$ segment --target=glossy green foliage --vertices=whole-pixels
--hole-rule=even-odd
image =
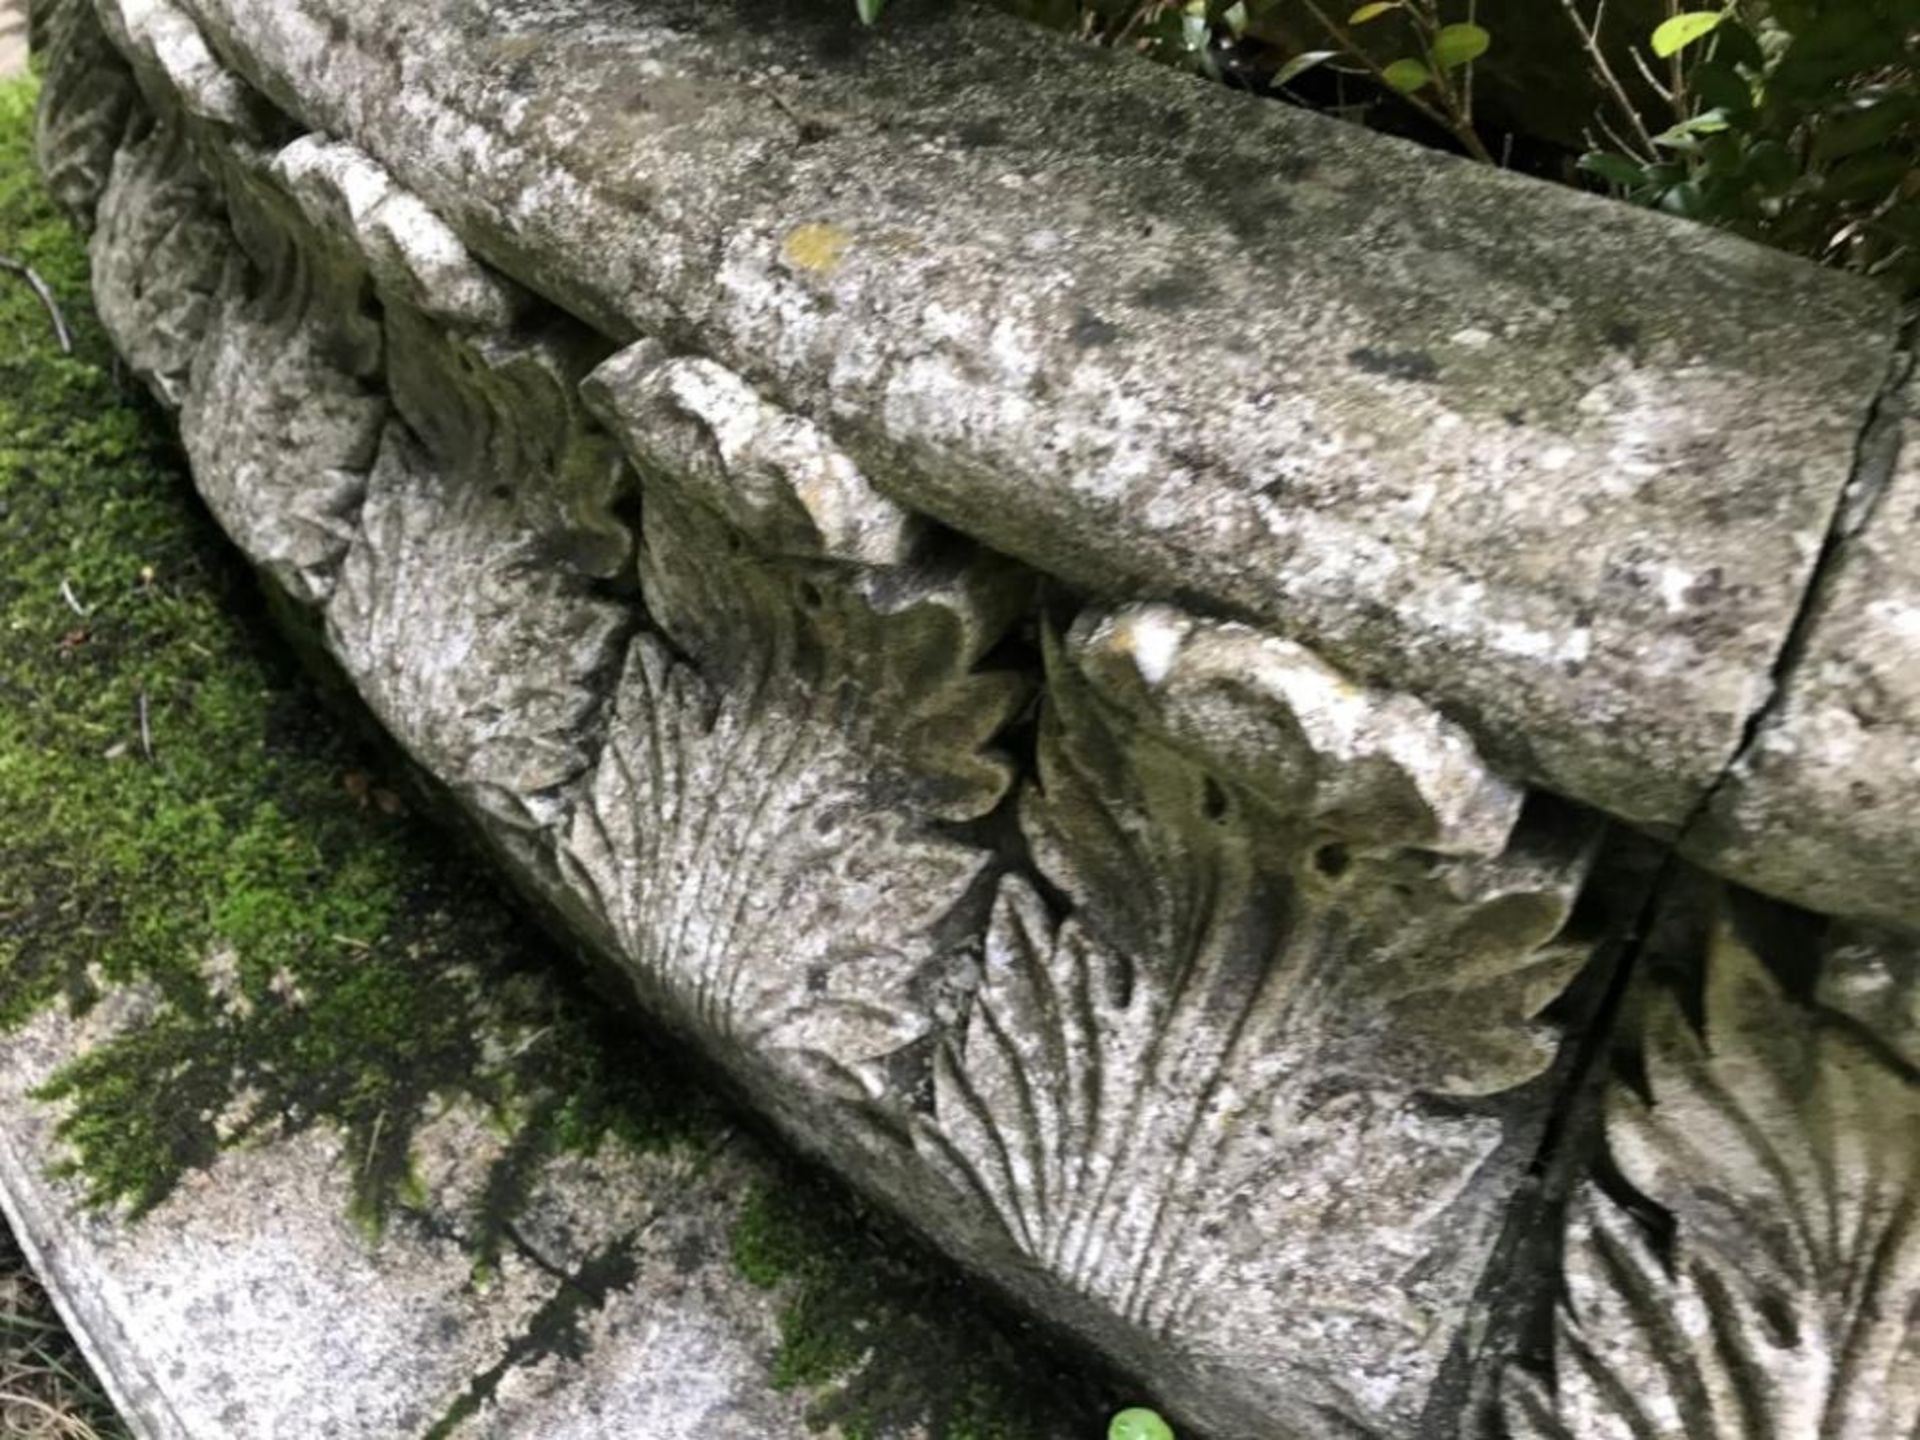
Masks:
[[[1669,68],[1664,84],[1670,123],[1614,127],[1619,146],[1589,151],[1580,165],[1631,201],[1729,228],[1791,251],[1885,278],[1906,295],[1920,289],[1920,0],[1753,0],[1676,30],[1671,20],[1655,31],[1648,46]]]

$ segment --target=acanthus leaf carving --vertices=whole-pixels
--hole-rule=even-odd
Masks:
[[[30,9],[30,49],[42,59],[44,80],[35,119],[35,154],[47,189],[60,207],[90,229],[133,113],[137,90],[128,64],[106,38],[91,0],[36,0]]]
[[[1542,1073],[1556,1048],[1535,1018],[1587,961],[1592,947],[1564,933],[1594,836],[1583,822],[1522,823],[1516,795],[1480,768],[1463,736],[1409,701],[1358,688],[1297,647],[1274,654],[1289,682],[1264,685],[1247,652],[1265,638],[1156,606],[1087,616],[1049,644],[1038,774],[1022,796],[1021,820],[1039,871],[1072,908],[1062,918],[1021,875],[1002,879],[986,941],[984,976],[961,1035],[937,1055],[934,1114],[918,1127],[921,1153],[997,1214],[1012,1243],[1077,1292],[1097,1298],[1154,1334],[1214,1352],[1237,1344],[1237,1326],[1285,1323],[1302,1366],[1301,1408],[1372,1433],[1394,1433],[1397,1377],[1343,1385],[1336,1359],[1366,1353],[1428,1376],[1476,1273],[1506,1194],[1480,1180],[1503,1144],[1498,1108],[1449,1112],[1441,1097],[1494,1098]],[[1333,754],[1307,693],[1352,710]],[[1233,724],[1204,716],[1211,696],[1232,708]]]
[[[640,979],[675,1011],[774,1067],[797,1067],[848,1097],[877,1098],[895,1085],[889,1060],[926,1035],[978,916],[972,905],[992,857],[941,827],[985,816],[1007,791],[1008,765],[987,748],[1024,698],[1024,680],[979,666],[1023,601],[1021,577],[961,546],[934,543],[876,494],[823,434],[768,405],[720,367],[673,358],[645,342],[604,365],[585,388],[590,404],[626,445],[642,479],[641,587],[653,631],[636,637],[613,703],[605,746],[560,842],[561,867]]]
[[[114,158],[90,247],[94,297],[103,323],[132,370],[166,406],[177,409],[187,394],[188,375],[209,323],[231,240],[219,193],[197,160],[184,116],[173,110],[160,112],[146,131],[121,147]]]
[[[220,177],[236,242],[226,264],[184,399],[180,430],[202,494],[222,525],[289,594],[306,604],[320,604],[331,594],[339,564],[353,538],[369,472],[391,409],[384,389],[384,337],[364,266],[345,236],[311,222],[289,188],[321,155],[349,149],[307,139],[276,154],[235,146],[222,153]],[[292,427],[280,417],[299,415]]]
[[[1665,1212],[1671,1233],[1658,1233],[1630,1207],[1593,1184],[1576,1197],[1565,1235],[1565,1299],[1556,1319],[1553,1384],[1516,1369],[1508,1373],[1505,1420],[1514,1440],[1888,1440],[1920,1434],[1920,1138],[1920,1081],[1910,1061],[1846,1018],[1813,1012],[1792,997],[1731,925],[1722,923],[1711,943],[1700,1024],[1669,994],[1651,1005],[1644,1044],[1646,1095],[1618,1082],[1608,1096],[1607,1133],[1618,1172],[1640,1198]]]
[[[566,335],[513,342],[453,334],[402,306],[385,313],[389,381],[398,422],[387,425],[368,481],[357,537],[346,555],[326,614],[329,639],[388,728],[461,796],[510,832],[539,830],[565,815],[564,792],[589,766],[607,678],[616,671],[631,622],[625,606],[596,593],[595,577],[617,566],[630,541],[611,519],[592,529],[567,523],[576,513],[599,517],[622,473],[611,444],[580,412],[573,390],[583,364]]]

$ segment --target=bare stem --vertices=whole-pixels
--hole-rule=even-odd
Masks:
[[[69,355],[73,353],[72,337],[63,314],[50,288],[30,266],[6,256],[0,256],[0,268],[24,279],[47,312],[52,322],[57,340],[63,353]]]
[[[1593,73],[1602,84],[1632,131],[1641,148],[1639,158],[1651,163],[1658,160],[1658,153],[1647,128],[1606,56],[1599,42],[1600,24],[1605,5],[1596,10],[1594,21],[1590,28],[1581,18],[1575,0],[1559,0],[1579,36],[1588,54]],[[1602,121],[1603,129],[1613,133]]]
[[[1658,97],[1671,107],[1675,104],[1674,96],[1667,86],[1654,72],[1637,48],[1631,52],[1635,65],[1643,79]]]
[[[1669,69],[1670,79],[1669,92],[1677,121],[1683,122],[1689,118],[1689,107],[1682,60],[1678,50],[1669,57]],[[1679,0],[1666,0],[1666,11],[1670,20],[1680,14]]]
[[[1473,119],[1475,64],[1470,60],[1461,72],[1461,92],[1463,113],[1471,125]],[[1470,25],[1477,23],[1477,0],[1468,0],[1467,21]],[[1513,137],[1510,128],[1503,146],[1502,169],[1511,152]]]

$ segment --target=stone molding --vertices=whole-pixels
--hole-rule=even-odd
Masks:
[[[720,1061],[783,1128],[1004,1288],[1140,1372],[1182,1417],[1221,1436],[1673,1436],[1812,1415],[1843,1440],[1911,1429],[1916,1186],[1913,1052],[1864,993],[1911,999],[1916,728],[1908,615],[1920,612],[1891,310],[1868,289],[1718,236],[1443,160],[1294,113],[1233,111],[1268,148],[1263,213],[1228,192],[1237,156],[1120,134],[1043,144],[1073,92],[1183,131],[1238,100],[958,10],[873,41],[821,20],[632,1],[53,0],[34,19],[49,65],[40,146],[62,200],[90,224],[100,308],[130,366],[179,417],[198,486],[236,543],[322,626],[329,649],[387,729],[457,800],[518,883]],[[1807,952],[1749,936],[1779,911],[1668,861],[1655,876],[1610,816],[1678,840],[1700,865],[1858,921],[1814,922]],[[1765,1135],[1714,1175],[1685,1146],[1694,1122]],[[1706,297],[1679,314],[1643,289],[1648,273],[1682,274]],[[1782,1194],[1808,1216],[1804,1246],[1767,1228]],[[1564,1278],[1541,1263],[1568,1197]]]

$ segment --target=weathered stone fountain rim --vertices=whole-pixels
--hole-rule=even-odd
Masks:
[[[1894,305],[1877,288],[1736,239],[1537,181],[1434,155],[1401,142],[1062,41],[991,13],[964,7],[926,19],[907,8],[874,38],[845,27],[803,35],[794,47],[800,74],[760,74],[746,64],[753,41],[702,35],[683,41],[673,23],[659,29],[655,16],[581,0],[562,6],[505,7],[505,16],[523,29],[498,40],[478,35],[457,55],[402,55],[396,66],[409,96],[367,93],[353,21],[339,16],[339,55],[317,70],[304,66],[295,31],[313,18],[265,15],[258,0],[189,0],[209,44],[246,79],[303,121],[364,148],[443,215],[475,253],[618,342],[648,332],[714,356],[753,380],[770,397],[819,423],[889,492],[904,504],[1094,593],[1171,596],[1205,612],[1246,618],[1305,641],[1358,675],[1409,690],[1466,724],[1487,753],[1511,772],[1681,842],[1694,858],[1793,900],[1909,926],[1920,925],[1920,905],[1868,884],[1859,895],[1829,882],[1801,890],[1777,873],[1754,874],[1754,836],[1690,833],[1711,805],[1740,803],[1741,762],[1765,721],[1782,710],[1820,576],[1836,557],[1843,497],[1869,483],[1856,473],[1899,344]],[[870,331],[897,313],[903,293],[859,279],[859,244],[844,266],[839,222],[805,218],[828,213],[836,181],[821,180],[807,151],[841,146],[853,167],[871,150],[906,171],[913,168],[912,138],[872,132],[875,112],[846,107],[848,96],[891,94],[903,74],[924,74],[944,104],[960,93],[997,127],[1022,127],[1037,73],[1109,86],[1130,105],[1162,102],[1201,127],[1241,126],[1252,138],[1221,141],[1225,158],[1243,160],[1257,146],[1282,156],[1281,169],[1300,166],[1302,154],[1335,156],[1303,163],[1336,174],[1354,168],[1387,189],[1422,184],[1446,199],[1448,222],[1473,235],[1462,255],[1485,240],[1476,213],[1499,213],[1501,233],[1535,262],[1552,246],[1523,238],[1530,222],[1548,221],[1573,273],[1591,269],[1596,292],[1620,292],[1633,323],[1615,322],[1623,335],[1669,307],[1659,294],[1673,266],[1696,263],[1730,287],[1707,302],[1746,295],[1738,317],[1687,317],[1670,336],[1649,335],[1646,345],[1666,351],[1648,363],[1656,386],[1709,375],[1688,402],[1702,407],[1688,443],[1740,445],[1743,432],[1769,425],[1772,412],[1799,407],[1772,435],[1767,470],[1747,474],[1740,463],[1703,481],[1716,497],[1752,493],[1779,518],[1741,532],[1759,535],[1769,548],[1747,560],[1736,541],[1716,542],[1704,522],[1649,541],[1747,569],[1725,577],[1713,566],[1706,577],[1741,598],[1677,613],[1668,627],[1639,634],[1626,625],[1624,609],[1609,622],[1621,651],[1644,640],[1644,653],[1620,660],[1611,679],[1561,683],[1562,655],[1590,643],[1576,622],[1591,616],[1596,596],[1548,572],[1537,611],[1573,628],[1514,643],[1559,647],[1538,659],[1503,659],[1481,642],[1510,618],[1475,618],[1475,607],[1499,608],[1504,590],[1452,573],[1445,555],[1426,557],[1426,544],[1383,551],[1371,564],[1426,566],[1400,589],[1372,589],[1359,559],[1322,564],[1324,551],[1310,552],[1305,571],[1255,573],[1268,555],[1298,549],[1309,537],[1370,543],[1362,532],[1397,511],[1371,491],[1360,495],[1358,528],[1339,517],[1353,508],[1333,489],[1332,520],[1303,509],[1303,529],[1243,563],[1229,526],[1162,534],[1137,485],[1117,498],[1099,496],[1100,470],[1069,456],[1070,482],[1042,475],[1028,483],[1004,462],[1008,447],[979,428],[994,403],[1042,413],[1065,405],[1028,405],[1013,379],[988,381],[968,392],[985,407],[965,412],[946,434],[898,391],[837,387],[820,349],[818,320],[798,308],[817,301]],[[705,73],[721,98],[688,101],[696,114],[671,137],[691,147],[685,166],[649,177],[644,164],[666,152],[612,162],[606,175],[582,171],[582,151],[566,152],[555,123],[542,130],[537,107],[565,110],[576,133],[618,135],[623,102],[610,76],[658,75],[667,95],[682,75]],[[1086,197],[1101,198],[1116,168],[1108,141],[1089,139],[1043,151],[1000,133],[986,149],[1023,186],[1012,209],[988,194],[986,223],[1022,214],[1037,233]],[[1245,263],[1225,299],[1147,316],[1143,353],[1117,370],[1122,388],[1158,353],[1193,352],[1207,363],[1227,353],[1211,332],[1233,306],[1258,311],[1298,279],[1263,255]],[[1186,187],[1168,231],[1140,244],[1155,255],[1219,256],[1218,235],[1243,227],[1245,198],[1217,179]],[[1019,226],[1002,226],[1001,250],[988,254],[964,238],[915,236],[984,287],[1011,277],[1022,305],[1061,283],[1049,256],[1012,255]],[[729,203],[726,173],[702,180],[697,167],[707,163],[748,165],[794,193],[784,248],[777,232],[753,229],[766,215],[708,220],[700,205]],[[1368,383],[1381,408],[1419,405],[1422,382],[1416,360],[1379,346],[1347,345],[1383,314],[1335,324],[1334,340],[1352,355],[1370,355]],[[1219,470],[1176,492],[1187,512],[1248,505],[1255,451],[1242,449]],[[452,129],[462,105],[503,77],[508,53],[525,99],[502,103],[495,115],[467,118],[509,137],[491,162],[484,143],[468,147]],[[1389,438],[1383,484],[1417,486],[1454,455],[1422,439]],[[1854,858],[1885,839],[1844,832],[1809,841],[1829,854],[1823,872],[1846,874]],[[1156,140],[1144,139],[1132,157],[1154,184],[1178,177],[1179,163]],[[1203,397],[1185,391],[1166,402],[1191,433],[1204,436],[1210,422]],[[648,268],[623,252],[662,248],[661,241],[684,241],[686,257]],[[1106,355],[1115,325],[1083,316],[1087,355]],[[983,336],[955,342],[966,363],[991,364],[996,342]],[[1766,778],[1781,793],[1843,781],[1809,776],[1805,764],[1786,780]],[[563,54],[578,83],[565,87],[541,74],[542,58]],[[623,248],[582,243],[590,233],[612,233],[623,216],[634,241]],[[1568,361],[1589,380],[1621,368],[1603,355]],[[535,162],[559,178],[543,195],[529,196],[523,183]],[[1314,414],[1339,414],[1335,393],[1323,386],[1305,406]],[[1321,598],[1302,607],[1290,587],[1308,570]],[[1624,426],[1665,423],[1657,412],[1634,400]],[[1577,468],[1562,491],[1569,496],[1606,478]],[[824,265],[790,251],[796,235],[803,249],[818,230]],[[448,23],[501,9],[472,2],[448,13]],[[1563,301],[1513,285],[1503,292],[1550,307]],[[1060,424],[1081,425],[1111,413],[1084,405]],[[1412,281],[1394,270],[1381,293],[1405,296]],[[807,75],[813,43],[839,57]],[[1299,198],[1324,188],[1311,174],[1285,192]],[[1389,272],[1411,253],[1404,238],[1389,245]],[[1307,285],[1325,280],[1324,259],[1307,258]],[[1063,430],[1035,439],[1031,455],[1040,461]],[[1407,630],[1442,612],[1443,628],[1426,635]],[[1041,361],[1042,384],[1075,373]],[[1269,378],[1279,361],[1258,355],[1247,363]],[[1564,539],[1570,556],[1583,549],[1577,524]],[[1335,473],[1338,465],[1307,474],[1308,489]],[[799,146],[778,132],[796,123],[804,131]],[[809,147],[807,125],[825,134],[828,145]],[[1517,461],[1524,468],[1542,458],[1538,445]],[[1009,77],[997,92],[988,73],[997,67]],[[1553,570],[1543,550],[1525,563]],[[1545,492],[1536,482],[1522,503],[1536,503]],[[1305,248],[1327,247],[1326,237],[1310,234]],[[1107,432],[1106,441],[1126,445],[1130,437]],[[891,217],[880,212],[866,228],[872,231]],[[1673,486],[1671,466],[1656,483]],[[670,269],[667,288],[651,285]]]

